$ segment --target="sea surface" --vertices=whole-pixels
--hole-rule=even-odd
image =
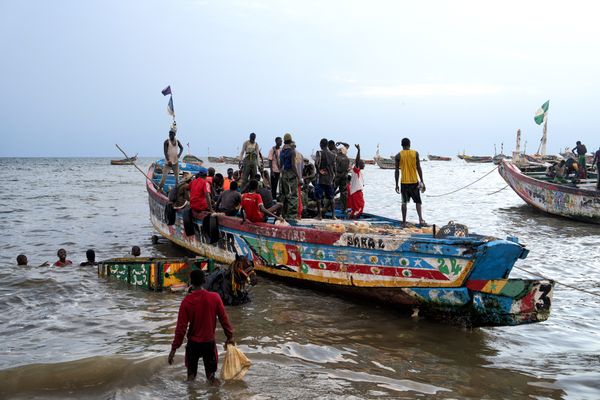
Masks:
[[[496,171],[469,187],[454,194],[436,197],[471,183],[495,168],[492,164],[467,164],[460,160],[422,163],[428,191],[424,194],[424,219],[441,226],[451,220],[468,225],[471,232],[502,237],[516,235],[531,251],[527,259],[518,261],[517,267],[557,280],[550,319],[543,323],[513,327],[467,329],[424,320],[414,320],[388,308],[283,284],[263,277],[252,292],[253,302],[244,306],[227,308],[241,349],[254,363],[243,381],[209,388],[200,372],[198,381],[188,385],[180,348],[174,366],[166,364],[182,293],[154,293],[97,277],[95,267],[15,267],[17,254],[27,254],[31,265],[55,261],[58,248],[65,248],[76,265],[85,259],[85,250],[95,248],[98,260],[127,255],[133,245],[141,246],[142,256],[183,256],[189,253],[165,241],[153,246],[144,176],[132,166],[110,166],[108,158],[48,158],[18,159],[2,158],[0,164],[4,176],[0,188],[0,398],[113,399],[203,398],[218,399],[366,399],[600,399],[600,226],[551,217],[529,208],[507,187]],[[400,218],[400,196],[394,192],[394,172],[367,165],[365,193],[367,211]],[[533,277],[523,270],[514,269],[510,277]],[[144,171],[153,159],[140,159],[139,165]],[[411,203],[408,218],[414,222],[417,216]],[[217,333],[219,344],[225,340],[220,327]],[[592,292],[596,296],[565,286],[561,283]],[[215,165],[218,172],[225,172],[227,165]]]

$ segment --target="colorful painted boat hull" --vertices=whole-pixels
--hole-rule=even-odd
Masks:
[[[500,174],[508,184],[526,203],[535,208],[551,214],[591,223],[600,224],[600,191],[592,189],[585,189],[543,181],[530,176],[525,175],[521,171],[514,163],[503,161],[498,168]]]
[[[175,290],[180,290],[188,286],[189,282],[189,273],[195,269],[201,269],[209,272],[213,270],[213,261],[206,258],[198,258],[186,260],[163,258],[115,258],[103,261],[98,266],[98,275],[101,277],[108,277],[136,286],[155,291],[161,291],[166,289]]]
[[[253,259],[257,271],[298,284],[323,288],[327,290],[362,297],[403,309],[419,308],[422,314],[447,320],[459,320],[468,325],[508,325],[543,321],[548,318],[551,303],[537,302],[545,307],[533,310],[518,305],[522,296],[538,298],[544,295],[535,285],[530,286],[531,290],[521,296],[508,297],[512,303],[507,300],[500,301],[500,295],[468,288],[469,281],[506,281],[515,262],[529,252],[514,240],[503,240],[475,235],[466,237],[435,238],[430,234],[416,234],[399,229],[399,221],[380,217],[366,215],[363,221],[371,221],[372,225],[398,226],[396,234],[334,232],[315,228],[310,221],[299,222],[296,226],[281,226],[265,223],[249,223],[235,217],[218,216],[218,232],[212,232],[213,244],[201,230],[206,213],[193,214],[193,232],[185,232],[182,215],[177,215],[174,225],[167,225],[164,214],[167,199],[148,183],[150,218],[156,230],[171,241],[198,254],[224,264],[231,263],[237,254]],[[545,295],[551,300],[553,281],[536,281],[550,291]],[[497,296],[497,306],[486,299]],[[147,177],[153,178],[152,166]],[[476,302],[478,292],[482,301]]]

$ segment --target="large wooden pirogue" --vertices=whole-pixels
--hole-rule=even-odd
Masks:
[[[472,326],[513,325],[544,321],[549,317],[554,281],[548,280],[508,279],[515,261],[528,255],[528,250],[513,237],[502,239],[474,234],[462,236],[434,236],[431,231],[419,228],[403,229],[399,221],[366,213],[358,222],[301,220],[288,227],[271,223],[251,223],[240,218],[193,212],[184,224],[184,212],[177,212],[174,223],[170,226],[164,216],[168,198],[156,190],[155,184],[162,176],[154,171],[156,166],[163,164],[161,160],[149,167],[147,185],[151,223],[160,234],[171,241],[196,253],[222,263],[230,263],[238,255],[250,258],[259,272],[288,281],[346,294],[409,310],[419,309],[419,314]],[[179,169],[195,172],[202,168],[182,164]],[[174,177],[168,176],[166,186],[174,184]]]

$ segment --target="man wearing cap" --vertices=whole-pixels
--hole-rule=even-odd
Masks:
[[[178,166],[178,161],[183,151],[183,147],[181,143],[175,137],[176,133],[175,129],[171,128],[169,132],[169,137],[166,141],[165,139],[163,148],[164,152],[165,160],[162,170],[162,176],[161,180],[159,184],[159,191],[162,191],[165,182],[168,174],[171,169],[175,177],[175,188],[178,183],[178,175],[179,171]]]
[[[254,178],[258,171],[259,165],[259,157],[262,164],[263,160],[262,155],[260,152],[260,148],[256,140],[256,133],[251,133],[248,140],[243,143],[240,155],[240,159],[242,164],[241,188],[243,192],[245,190],[245,186],[250,180]]]
[[[344,212],[348,208],[347,203],[348,196],[347,187],[347,176],[350,169],[350,161],[347,155],[349,144],[341,142],[337,142],[336,145],[341,145],[337,150],[337,155],[335,161],[335,169],[336,173],[334,181],[334,192],[339,190],[340,198],[341,208]]]
[[[295,163],[296,157],[296,152],[292,144],[292,135],[289,133],[285,133],[283,140],[284,145],[281,150],[280,158],[281,178],[281,193],[283,201],[283,217],[287,220],[295,220],[299,218],[298,207],[298,186],[302,176],[299,176]]]

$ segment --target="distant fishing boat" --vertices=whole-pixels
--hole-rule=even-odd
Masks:
[[[200,166],[203,164],[203,160],[202,160],[195,156],[191,154],[187,154],[182,158],[182,162],[190,164],[192,164]]]
[[[390,158],[386,158],[378,157],[374,159],[375,163],[382,169],[395,169],[395,160]]]
[[[123,159],[117,160],[111,160],[110,163],[112,165],[130,165],[134,164],[138,157],[137,158],[137,153],[135,156]]]
[[[207,156],[208,160],[208,161],[212,163],[223,163],[224,161],[222,157]]]
[[[512,189],[530,206],[551,214],[582,221],[600,224],[600,191],[595,189],[595,174],[591,174],[590,179],[584,180],[582,185],[554,183],[544,172],[522,172],[513,162],[503,161],[498,168],[500,174]]]
[[[463,155],[462,158],[465,161],[469,163],[489,163],[493,162],[493,158],[490,156],[473,156]]]
[[[254,262],[255,270],[271,277],[328,291],[363,298],[439,320],[471,326],[494,326],[523,324],[544,321],[549,317],[554,281],[548,280],[508,279],[510,272],[517,259],[526,257],[529,251],[514,238],[501,239],[469,233],[464,229],[460,232],[444,227],[436,235],[431,228],[403,227],[400,221],[365,213],[358,220],[320,221],[309,219],[290,221],[291,225],[267,223],[251,223],[240,218],[216,214],[176,211],[174,216],[164,217],[169,199],[155,189],[162,176],[155,169],[165,161],[160,160],[148,168],[147,187],[151,223],[161,235],[182,247],[220,263],[229,264],[238,257],[246,257]],[[168,176],[165,188],[174,184],[174,177]],[[194,174],[198,167],[180,165]]]
[[[220,158],[222,159],[224,163],[228,164],[237,165],[239,164],[240,159],[239,157],[223,156]]]
[[[427,156],[430,161],[451,161],[452,159],[451,157],[441,156],[431,155],[429,155]]]
[[[200,166],[203,164],[203,160],[191,154],[190,149],[190,145],[188,141],[187,145],[188,149],[188,154],[183,157],[182,161],[186,163]]]

